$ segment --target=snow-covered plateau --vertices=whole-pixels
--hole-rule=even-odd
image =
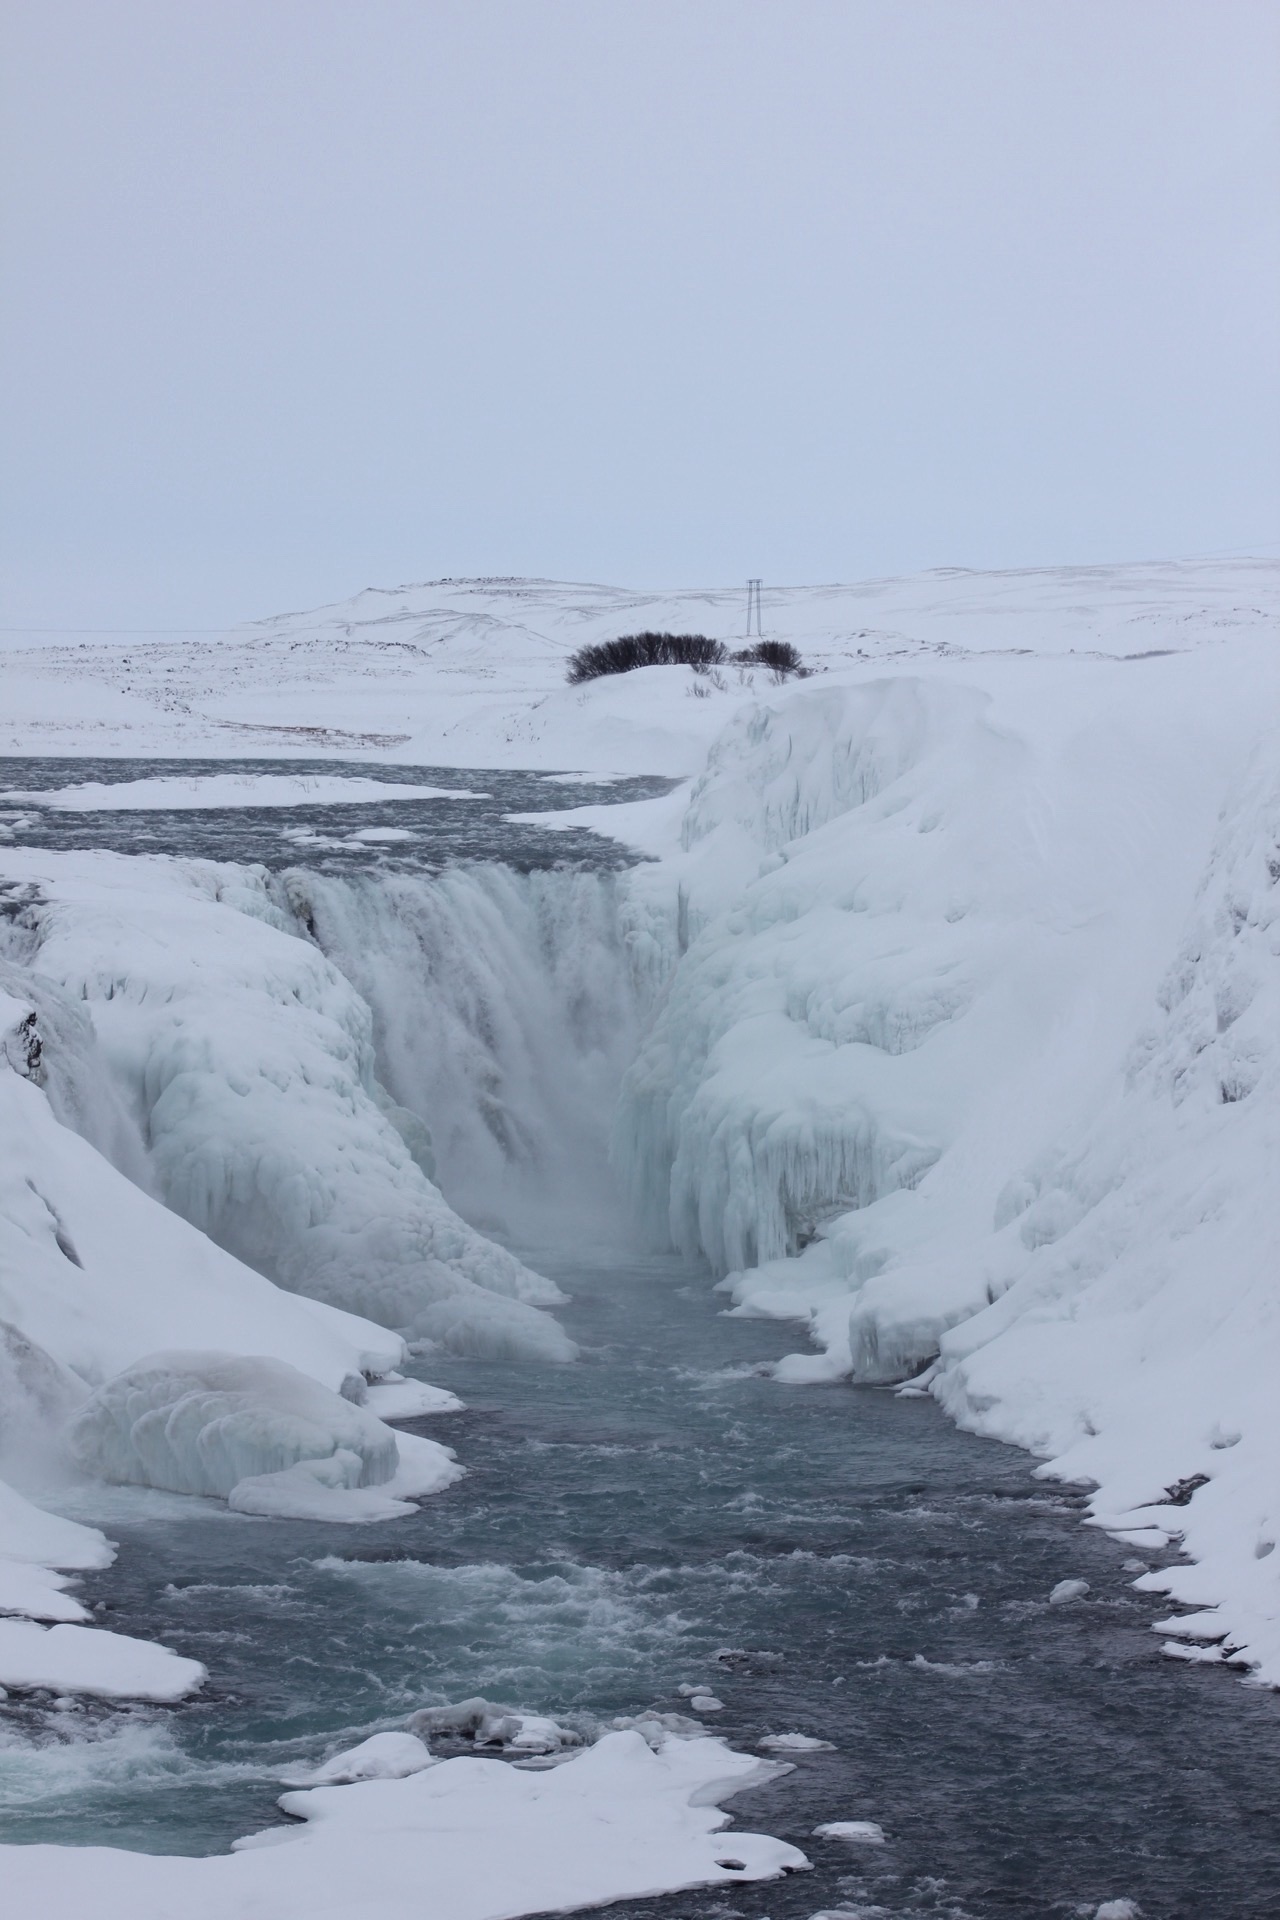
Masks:
[[[61,786],[36,791],[15,766],[0,826],[0,1473],[0,1685],[167,1700],[203,1684],[197,1662],[88,1623],[70,1583],[112,1554],[102,1533],[54,1514],[69,1474],[221,1501],[245,1516],[386,1520],[466,1470],[443,1446],[387,1425],[450,1402],[398,1374],[409,1352],[574,1362],[558,1288],[510,1249],[606,1233],[617,1179],[641,1235],[709,1266],[733,1315],[799,1322],[808,1345],[773,1368],[778,1394],[845,1379],[931,1395],[962,1427],[1030,1450],[1043,1477],[1088,1485],[1091,1521],[1136,1550],[1181,1547],[1135,1581],[1181,1609],[1157,1625],[1169,1653],[1280,1687],[1280,1214],[1280,565],[1239,561],[974,574],[765,593],[765,631],[800,648],[808,677],[660,667],[568,688],[563,663],[577,645],[639,628],[740,634],[741,593],[636,594],[534,581],[438,581],[256,625],[216,643],[52,646],[5,654],[0,751],[69,758]],[[34,1847],[2,1850],[19,1909],[115,1914],[406,1913],[429,1882],[447,1920],[526,1912],[776,1873],[804,1862],[780,1842],[734,1832],[729,1860],[714,1807],[748,1763],[716,1740],[615,1732],[544,1773],[455,1758],[392,1777],[340,1774],[281,1803],[304,1821],[206,1861]],[[548,846],[545,866],[382,867],[375,839],[361,873],[22,845],[31,811],[302,805],[441,797],[432,769],[676,775],[665,797],[568,809],[519,816]],[[256,755],[382,763],[381,780],[331,774],[146,778],[137,759]],[[615,837],[638,858],[617,872],[556,866],[557,828]],[[115,801],[70,761],[129,760]],[[499,1830],[517,1871],[482,1844]]]

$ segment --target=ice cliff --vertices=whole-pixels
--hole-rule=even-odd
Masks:
[[[1168,1623],[1171,1634],[1280,1683],[1279,1507],[1269,1466],[1280,1447],[1276,1281],[1280,1243],[1273,1197],[1280,1131],[1280,844],[1275,662],[1263,649],[1208,650],[1122,661],[985,658],[781,695],[732,721],[690,798],[678,850],[637,877],[635,914],[668,954],[669,983],[626,1082],[616,1149],[649,1230],[710,1261],[741,1311],[805,1319],[821,1352],[782,1363],[783,1380],[918,1378],[963,1424],[1046,1455],[1045,1472],[1095,1482],[1094,1517],[1137,1545],[1181,1541],[1197,1564],[1143,1577],[1203,1611]]]
[[[14,851],[5,858],[28,888],[11,920],[7,943],[11,962],[89,1013],[108,1076],[149,1149],[150,1175],[165,1203],[237,1258],[292,1291],[364,1315],[413,1338],[471,1352],[523,1352],[554,1361],[572,1357],[573,1347],[543,1308],[561,1297],[553,1286],[459,1217],[432,1182],[428,1130],[384,1092],[375,1077],[371,1012],[348,981],[274,899],[262,870],[95,854],[43,857]]]

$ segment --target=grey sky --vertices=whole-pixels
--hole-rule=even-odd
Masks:
[[[6,0],[4,13],[4,493],[6,625],[210,625],[438,573],[527,573],[648,584],[849,578],[940,564],[995,565],[1263,549],[1275,541],[1280,500],[1280,7],[1267,0],[362,0]]]

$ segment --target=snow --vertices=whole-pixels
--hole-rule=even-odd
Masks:
[[[395,1779],[404,1778],[439,1762],[433,1757],[427,1744],[414,1733],[387,1731],[372,1736],[352,1748],[340,1752],[318,1767],[283,1776],[284,1785],[307,1787],[350,1784],[360,1780]]]
[[[3,849],[0,874],[11,907],[0,957],[0,1451],[23,1454],[91,1398],[116,1445],[134,1446],[120,1376],[165,1347],[291,1367],[331,1398],[357,1375],[395,1371],[405,1348],[569,1360],[552,1287],[492,1240],[577,1190],[600,1191],[599,1120],[629,1059],[613,1152],[646,1234],[712,1264],[732,1312],[796,1320],[810,1343],[774,1368],[780,1387],[849,1378],[930,1393],[961,1424],[1039,1455],[1042,1474],[1091,1486],[1090,1519],[1138,1551],[1183,1550],[1134,1584],[1187,1610],[1156,1623],[1169,1652],[1280,1685],[1275,1159],[1280,1142],[1280,673],[1275,564],[1226,561],[926,578],[773,594],[767,620],[817,671],[804,681],[659,668],[569,689],[563,663],[580,643],[648,625],[734,637],[741,594],[642,594],[541,582],[439,582],[260,624],[226,646],[33,649],[0,660],[10,698],[0,736],[12,752],[324,755],[421,765],[667,772],[692,782],[660,800],[531,817],[541,831],[590,824],[648,857],[626,875],[269,876],[211,863]],[[312,1907],[393,1920],[429,1887],[450,1920],[549,1909],[776,1872],[799,1857],[756,1835],[718,1842],[710,1800],[759,1763],[651,1714],[546,1772],[471,1757],[288,1797],[307,1824],[255,1837],[228,1861],[6,1849],[6,1884],[54,1913],[251,1915]],[[396,1470],[366,1485],[376,1446],[344,1445],[339,1427],[427,1412],[412,1383],[391,1381],[336,1417],[316,1451],[252,1452],[223,1494],[249,1515],[382,1518],[458,1470],[445,1449],[388,1433]],[[53,1568],[87,1563],[12,1548],[0,1505],[0,1571],[28,1614],[79,1606]],[[471,1737],[540,1741],[555,1727],[476,1700]],[[111,1635],[4,1620],[31,1659]],[[169,1454],[187,1477],[216,1415],[178,1422]],[[760,1743],[783,1753],[823,1744],[782,1733]]]
[[[0,1686],[23,1689],[47,1688],[59,1693],[86,1694],[106,1699],[135,1699],[171,1703],[197,1690],[207,1677],[204,1666],[158,1645],[123,1634],[61,1623],[47,1628],[25,1619],[0,1619]]]
[[[564,682],[567,657],[581,645],[644,629],[699,633],[744,645],[746,587],[661,591],[539,580],[445,580],[363,591],[344,602],[251,623],[229,637],[10,647],[1,654],[0,753],[340,757],[432,766],[685,774],[700,771],[712,742],[745,699],[774,697],[772,675],[735,669],[701,677],[684,668],[652,668],[571,688]],[[1107,656],[1130,660],[1263,632],[1277,604],[1275,563],[1245,559],[977,572],[948,568],[913,577],[793,588],[765,587],[763,616],[771,637],[791,639],[816,669],[846,675],[911,660],[925,668],[970,654]]]
[[[1206,592],[1197,611],[1171,594],[1128,618],[1152,644],[1061,651],[1062,607],[1023,602],[1023,651],[940,649],[776,690],[732,717],[690,792],[678,849],[631,876],[630,921],[648,939],[662,986],[625,1087],[615,1150],[648,1231],[716,1267],[736,1311],[802,1321],[819,1350],[780,1362],[779,1380],[913,1381],[967,1426],[1041,1454],[1044,1474],[1093,1483],[1092,1517],[1131,1544],[1179,1543],[1193,1564],[1154,1570],[1138,1583],[1197,1609],[1204,1638],[1225,1639],[1228,1659],[1280,1684],[1280,1604],[1272,1555],[1280,1520],[1265,1464],[1277,1451],[1274,1172],[1280,1102],[1278,907],[1280,655],[1256,637],[1275,605],[1275,568],[1265,591],[1229,619]]]
[[[464,1403],[452,1392],[418,1380],[399,1377],[381,1381],[368,1387],[363,1404],[382,1421],[391,1422],[420,1418],[424,1416],[461,1410]]]
[[[115,1553],[101,1532],[47,1511],[33,1504],[0,1479],[0,1548],[6,1560],[26,1566],[78,1570],[102,1569],[112,1564]]]
[[[55,789],[0,792],[0,800],[76,812],[268,807],[298,807],[407,800],[474,799],[487,797],[464,789],[407,784],[347,776],[292,775],[229,773],[158,776],[117,782],[86,781]]]
[[[149,1175],[167,1205],[242,1262],[283,1286],[456,1352],[530,1353],[555,1362],[573,1358],[573,1345],[540,1307],[556,1303],[560,1292],[453,1212],[423,1168],[423,1123],[400,1113],[375,1084],[370,1009],[311,940],[285,900],[278,905],[263,870],[95,853],[45,854],[15,849],[0,854],[0,868],[32,895],[15,952],[30,979],[89,1012],[105,1076],[149,1140]],[[234,1340],[172,1338],[158,1329],[126,1358],[166,1345],[236,1349]]]
[[[48,1360],[42,1372],[62,1382],[77,1375],[79,1398],[161,1346],[258,1354],[283,1361],[334,1390],[378,1352],[397,1362],[403,1355],[403,1342],[367,1322],[321,1317],[309,1303],[287,1294],[228,1254],[132,1183],[89,1144],[56,1120],[44,1093],[35,1083],[0,1068],[0,1119],[7,1147],[0,1164],[0,1316]],[[30,1417],[37,1425],[43,1409],[37,1401]]]
[[[740,1831],[721,1835],[727,1819],[715,1803],[759,1777],[760,1764],[712,1739],[666,1740],[656,1753],[637,1732],[615,1732],[553,1770],[525,1771],[499,1760],[465,1757],[422,1767],[406,1777],[369,1779],[285,1793],[280,1805],[302,1823],[247,1837],[229,1856],[199,1859],[140,1855],[114,1849],[8,1845],[0,1850],[0,1871],[14,1910],[67,1920],[90,1909],[101,1920],[236,1920],[283,1913],[329,1913],[355,1920],[419,1920],[426,1888],[433,1908],[453,1920],[490,1920],[654,1895],[683,1888],[765,1880],[809,1864],[796,1848],[766,1836]]]

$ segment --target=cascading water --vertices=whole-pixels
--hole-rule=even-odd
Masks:
[[[565,868],[527,872],[491,863],[424,875],[395,873],[349,877],[291,868],[274,882],[275,898],[357,989],[371,1010],[378,1077],[397,1107],[415,1116],[428,1128],[431,1172],[448,1200],[476,1227],[525,1246],[563,1244],[564,1228],[617,1242],[620,1212],[606,1149],[621,1078],[635,1051],[643,1011],[626,922],[626,874]]]

